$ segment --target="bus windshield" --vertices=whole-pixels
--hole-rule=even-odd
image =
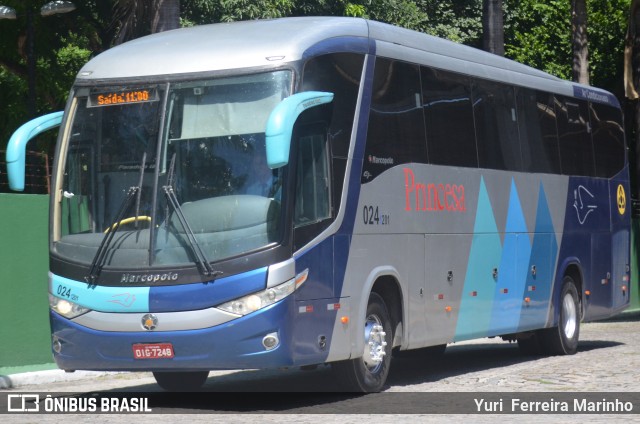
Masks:
[[[58,255],[71,261],[121,269],[160,266],[187,266],[199,263],[206,264],[260,249],[280,241],[280,224],[282,169],[270,170],[266,163],[264,130],[269,114],[279,102],[290,94],[292,76],[290,71],[275,71],[266,73],[159,85],[118,86],[96,89],[77,89],[67,143],[63,143],[64,170],[57,187],[58,199],[54,221],[53,248]]]

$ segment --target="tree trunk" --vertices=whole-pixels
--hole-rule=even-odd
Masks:
[[[627,116],[628,121],[633,124],[626,126],[631,129],[628,139],[629,149],[629,157],[632,188],[632,195],[636,200],[640,199],[640,103],[638,91],[640,84],[640,0],[632,0],[630,10],[628,28],[625,40],[625,67],[624,72],[625,94],[631,104],[627,109],[631,111]]]
[[[151,32],[154,33],[180,28],[179,20],[180,14],[180,0],[156,0],[156,7],[153,13],[153,17],[151,27]]]
[[[504,47],[504,35],[503,0],[483,0],[483,48],[487,51],[504,57],[505,50]]]
[[[572,30],[573,68],[573,80],[583,84],[589,84],[588,40],[587,33],[587,13],[586,0],[572,0],[572,14],[571,18]]]

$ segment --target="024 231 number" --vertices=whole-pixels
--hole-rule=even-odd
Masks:
[[[380,213],[379,211],[379,207],[375,206],[365,205],[363,208],[363,221],[365,225],[390,225],[390,214]]]

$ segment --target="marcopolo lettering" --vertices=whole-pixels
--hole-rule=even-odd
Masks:
[[[169,281],[176,281],[179,277],[178,273],[170,273],[156,274],[133,274],[123,273],[121,279],[121,283],[143,283],[147,282],[151,283]]]
[[[395,160],[391,157],[386,158],[382,158],[371,155],[368,156],[369,163],[373,164],[382,165],[393,165]]]
[[[465,189],[463,185],[437,183],[428,183],[428,184],[416,182],[414,172],[408,168],[404,168],[405,196],[405,211],[437,211],[466,212],[465,195]]]

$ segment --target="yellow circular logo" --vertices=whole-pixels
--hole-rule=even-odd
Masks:
[[[622,184],[619,184],[617,190],[617,203],[619,214],[622,215],[625,213],[626,209],[626,194],[624,188]]]

